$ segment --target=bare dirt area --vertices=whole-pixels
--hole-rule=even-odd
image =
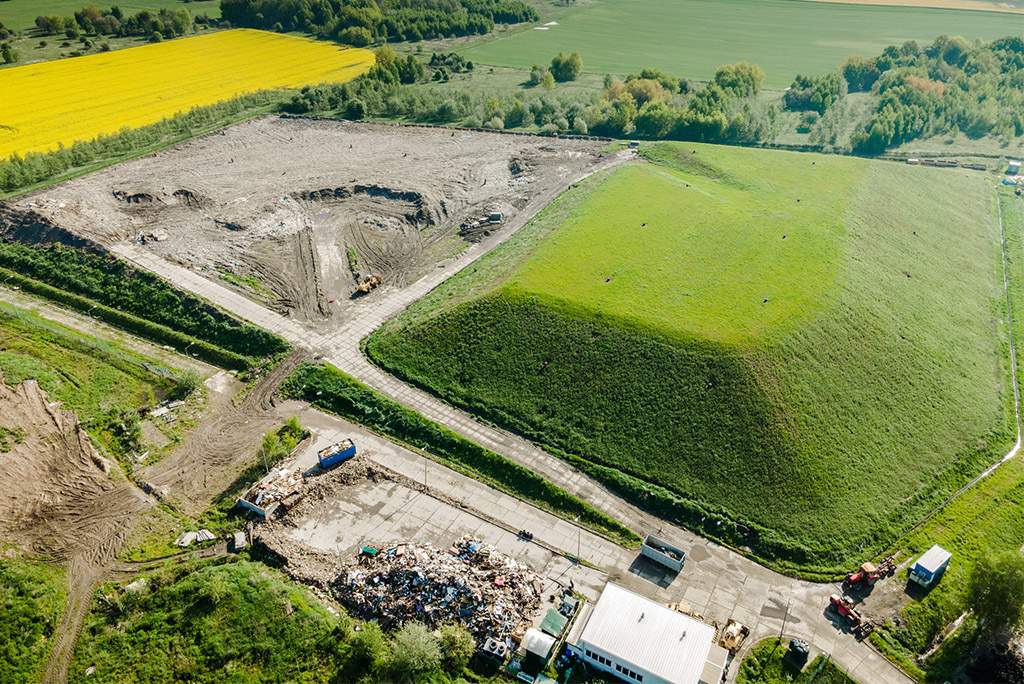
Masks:
[[[39,215],[41,224],[60,227],[82,240],[108,246],[126,241],[139,241],[161,256],[184,265],[212,279],[226,282],[281,312],[307,321],[354,313],[357,277],[378,273],[389,287],[405,286],[471,241],[482,239],[490,228],[460,232],[463,225],[499,212],[505,225],[537,195],[605,162],[604,142],[433,128],[272,117],[266,116],[76,180],[22,197],[8,204],[8,223]]]
[[[74,413],[50,402],[37,383],[28,380],[15,387],[8,386],[0,373],[0,425],[6,429],[0,460],[0,538],[35,556],[47,557],[68,567],[69,599],[45,676],[46,682],[64,682],[74,640],[88,608],[92,589],[105,574],[104,567],[114,556],[130,531],[133,517],[151,504],[146,497],[120,475],[120,470],[97,452]]]
[[[159,499],[168,503],[187,515],[198,515],[209,506],[214,497],[225,490],[239,470],[258,450],[262,434],[279,428],[288,413],[288,402],[279,405],[273,394],[283,381],[308,357],[301,352],[294,352],[251,387],[240,402],[233,402],[229,395],[221,395],[213,401],[206,416],[170,454],[152,466],[136,470],[135,477],[137,483]]]

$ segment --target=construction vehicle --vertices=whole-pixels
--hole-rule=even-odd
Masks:
[[[850,598],[833,593],[830,597],[830,605],[854,627],[860,626],[863,620],[861,614],[856,610],[854,601]]]
[[[868,562],[863,563],[857,571],[847,576],[843,583],[850,587],[855,587],[862,584],[868,586],[873,585],[877,580],[894,572],[896,567],[895,560],[895,556],[889,556],[877,566],[872,563]]]
[[[750,632],[749,628],[731,619],[727,623],[727,624],[721,635],[720,641],[720,645],[728,650],[732,655],[736,654],[744,640],[748,636]]]
[[[368,293],[377,287],[383,284],[383,279],[377,274],[372,274],[364,276],[363,281],[358,286],[358,290],[363,293]]]
[[[869,586],[873,584],[881,577],[877,567],[873,564],[869,562],[865,562],[860,567],[857,572],[848,575],[844,581],[844,584],[853,587],[863,583]]]

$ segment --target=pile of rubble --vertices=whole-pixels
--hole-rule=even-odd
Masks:
[[[427,544],[399,544],[384,550],[364,549],[355,561],[342,571],[332,587],[336,596],[355,615],[363,619],[377,619],[383,629],[397,628],[407,620],[416,620],[433,627],[448,622],[461,622],[479,642],[489,637],[499,638],[525,630],[540,604],[544,584],[535,572],[487,544],[466,535],[445,551]]]
[[[282,506],[285,510],[289,510],[302,500],[304,494],[303,490],[304,480],[302,473],[285,468],[272,470],[271,474],[246,493],[242,500],[270,515],[275,504]]]

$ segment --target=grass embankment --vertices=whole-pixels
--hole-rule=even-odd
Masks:
[[[911,40],[926,43],[943,34],[990,40],[1007,34],[1010,23],[1019,26],[1019,18],[993,13],[936,9],[793,2],[785,0],[720,0],[712,3],[695,0],[612,0],[592,3],[559,15],[558,24],[539,31],[528,28],[494,40],[484,40],[459,51],[475,63],[528,68],[534,63],[547,64],[558,51],[580,51],[586,72],[624,74],[652,66],[691,78],[709,80],[719,66],[743,60],[760,65],[766,72],[766,86],[781,88],[788,86],[797,74],[828,73],[851,54],[876,55],[889,45]]]
[[[0,674],[0,679],[8,684],[36,682],[42,666],[49,654],[66,598],[66,588],[63,569],[50,564],[19,559],[0,559]]]
[[[822,653],[801,669],[785,658],[789,645],[789,640],[767,639],[758,644],[742,661],[737,677],[737,684],[812,684],[858,684]]]
[[[80,420],[87,425],[111,413],[130,407],[136,410],[154,406],[156,396],[173,391],[175,387],[172,370],[134,353],[87,336],[23,310],[0,305],[0,364],[6,383],[12,386],[26,380],[36,380],[52,401],[61,401],[65,407],[76,411]]]
[[[529,501],[566,518],[580,518],[580,522],[608,537],[623,544],[638,544],[639,538],[623,525],[524,467],[514,463],[378,393],[330,365],[318,366],[305,362],[281,387],[287,395],[307,401],[321,409],[334,413],[395,440],[429,453],[451,467],[483,481],[499,490]]]
[[[988,183],[980,177],[864,160],[696,145],[648,145],[644,154],[655,164],[633,165],[580,184],[468,273],[452,279],[368,340],[367,351],[378,364],[449,401],[547,445],[636,502],[733,546],[746,547],[781,568],[821,575],[836,574],[857,557],[875,552],[1014,442],[1012,395],[1001,343],[1002,279]]]
[[[82,424],[98,444],[120,459],[127,472],[131,472],[132,461],[123,457],[139,453],[145,449],[145,436],[139,418],[165,396],[183,396],[192,390],[198,381],[191,372],[182,373],[115,344],[85,335],[24,310],[0,305],[0,366],[6,383],[12,386],[27,380],[35,380],[52,400],[61,402],[64,407],[75,411]]]
[[[128,583],[103,586],[79,637],[69,671],[69,682],[132,684],[144,682],[186,681],[200,683],[231,681],[237,683],[427,681],[439,684],[464,681],[465,667],[472,653],[471,638],[463,629],[445,626],[438,637],[415,623],[391,637],[382,633],[376,623],[365,623],[355,632],[353,622],[345,613],[333,614],[316,598],[269,567],[241,559],[227,557],[197,565],[169,566],[143,576],[145,580],[129,590]],[[492,682],[491,678],[472,675],[473,682]],[[84,674],[91,665],[96,667],[94,674]]]
[[[0,282],[19,286],[26,291],[96,317],[108,323],[159,343],[169,345],[220,366],[241,370],[248,369],[263,359],[288,351],[289,345],[283,338],[255,326],[242,322],[202,299],[174,288],[154,274],[134,269],[124,262],[109,256],[93,254],[58,245],[35,247],[17,243],[0,241]]]
[[[916,557],[936,543],[952,552],[953,558],[942,578],[931,591],[915,593],[896,623],[888,622],[872,635],[872,642],[918,681],[941,682],[951,679],[957,668],[969,658],[969,649],[974,645],[979,625],[973,616],[968,616],[955,634],[944,641],[939,649],[923,661],[916,660],[929,650],[947,627],[970,608],[966,599],[967,584],[978,558],[1024,548],[1024,528],[1020,522],[1024,517],[1024,458],[1018,455],[974,486],[900,541],[898,549],[906,557]],[[1003,190],[1002,201],[1008,268],[1011,280],[1011,301],[1018,365],[1018,379],[1024,378],[1024,345],[1021,341],[1024,330],[1024,201],[1009,190]]]

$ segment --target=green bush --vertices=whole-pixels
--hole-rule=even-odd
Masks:
[[[0,242],[0,266],[53,287],[91,300],[110,309],[105,315],[109,318],[123,317],[114,324],[149,337],[156,334],[158,341],[174,346],[174,342],[158,338],[167,336],[157,328],[169,328],[184,337],[191,337],[221,348],[238,357],[264,358],[281,353],[289,348],[284,339],[265,330],[240,321],[198,297],[177,290],[154,274],[134,269],[124,262],[109,256],[90,253],[55,244],[47,247],[36,247],[14,242]],[[131,319],[140,319],[158,327],[144,331],[135,328],[148,328]]]
[[[178,351],[190,353],[207,362],[226,368],[238,370],[244,370],[255,364],[253,360],[215,346],[166,327],[100,304],[95,304],[92,300],[82,297],[0,268],[0,279],[9,284],[16,284],[24,291],[43,297],[56,303],[92,316],[109,324],[123,329],[155,342],[173,347]]]

